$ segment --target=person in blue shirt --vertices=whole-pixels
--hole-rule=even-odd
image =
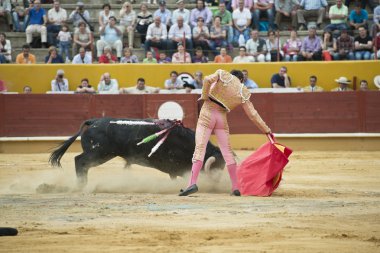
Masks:
[[[41,34],[41,39],[42,45],[45,49],[46,48],[47,36],[47,28],[46,30],[47,19],[46,12],[41,6],[40,0],[35,0],[30,6],[27,10],[27,15],[29,15],[29,24],[26,29],[26,41],[29,45],[32,41],[32,36],[34,32],[37,32]]]
[[[45,63],[50,64],[63,64],[64,62],[63,57],[57,53],[57,48],[53,46],[50,46],[49,49],[49,53],[45,58]]]
[[[248,78],[248,71],[246,70],[242,70],[243,76],[243,82],[245,86],[249,89],[253,89],[258,88],[258,86],[253,80]]]
[[[364,9],[362,9],[360,3],[355,3],[355,7],[354,10],[352,10],[349,16],[349,22],[350,28],[354,30],[358,30],[359,27],[366,27],[364,28],[368,29],[368,12]]]

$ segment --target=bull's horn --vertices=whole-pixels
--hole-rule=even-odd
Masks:
[[[212,156],[208,158],[205,163],[204,168],[205,172],[208,173],[210,172],[211,165],[216,161],[216,158],[213,156]]]

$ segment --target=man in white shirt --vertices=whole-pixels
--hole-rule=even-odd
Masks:
[[[176,24],[177,22],[178,17],[181,16],[183,17],[184,21],[185,24],[189,24],[190,16],[190,12],[189,10],[184,8],[185,7],[184,0],[179,0],[175,3],[177,3],[178,9],[174,10],[172,15],[171,20],[172,25]]]
[[[111,75],[108,73],[104,73],[101,77],[100,81],[98,85],[98,92],[100,92],[107,93],[105,92],[112,93],[118,93],[119,88],[118,83],[119,82],[115,79],[111,79]]]
[[[92,61],[91,52],[86,52],[85,48],[83,47],[81,47],[78,54],[74,56],[73,61],[72,59],[72,64],[92,64]]]
[[[56,47],[57,43],[56,39],[57,35],[61,29],[61,25],[65,23],[67,20],[67,14],[66,10],[60,7],[60,3],[59,0],[55,0],[53,4],[53,8],[51,8],[48,12],[47,17],[48,21],[47,30],[47,41],[49,45],[54,45]]]
[[[145,45],[145,53],[150,50],[150,47],[154,47],[162,50],[166,50],[167,48],[167,27],[162,22],[161,24],[161,20],[160,16],[155,16],[154,19],[154,23],[150,24],[147,31]]]
[[[51,91],[56,92],[64,92],[69,90],[69,84],[67,79],[65,78],[64,77],[64,71],[61,69],[60,68],[57,72],[57,74],[54,80],[51,81]]]
[[[239,55],[235,57],[234,56],[233,63],[244,63],[253,62],[255,61],[253,57],[246,54],[246,50],[245,46],[240,46],[239,49]]]
[[[188,24],[184,23],[184,18],[180,15],[177,19],[177,23],[172,25],[169,31],[168,38],[168,48],[173,51],[176,51],[178,43],[182,43],[184,35],[185,33],[186,50],[192,50],[193,48],[192,39],[192,35],[190,26]]]
[[[239,0],[239,8],[235,10],[234,10],[232,15],[234,28],[234,38],[233,40],[235,44],[239,43],[239,47],[245,44],[248,39],[249,41],[249,27],[251,23],[251,12],[246,8],[244,8],[244,0]]]

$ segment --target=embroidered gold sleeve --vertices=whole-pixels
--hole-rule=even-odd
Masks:
[[[249,100],[242,104],[242,105],[245,112],[249,118],[259,129],[261,131],[264,133],[270,133],[271,131],[271,130],[262,119],[256,110],[251,102]]]
[[[208,100],[209,91],[212,84],[217,81],[219,77],[217,72],[213,74],[212,75],[206,76],[203,82],[203,85],[201,99],[206,100]]]

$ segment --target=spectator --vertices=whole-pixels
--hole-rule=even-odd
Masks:
[[[111,75],[110,74],[106,72],[101,77],[100,81],[98,85],[98,92],[118,92],[118,81],[115,79],[111,79]]]
[[[368,82],[365,80],[361,80],[360,85],[360,91],[368,91],[369,90],[368,86]]]
[[[183,42],[183,37],[185,37],[185,44],[188,49],[191,50],[193,49],[191,37],[192,37],[190,26],[185,23],[184,22],[184,18],[180,15],[177,19],[177,23],[172,25],[169,31],[168,38],[169,38],[168,47],[171,51],[174,51],[177,47],[178,43]]]
[[[254,0],[244,0],[244,8],[246,8],[251,11],[252,10],[254,9]],[[237,0],[231,0],[230,3],[231,1],[231,5],[232,11],[233,11],[239,8],[239,1]]]
[[[76,9],[72,11],[72,12],[69,16],[69,20],[73,22],[73,26],[75,27],[79,27],[79,25],[81,22],[85,22],[88,26],[89,25],[90,19],[90,15],[88,11],[88,10],[85,9],[84,4],[83,2],[77,2],[77,4]],[[90,29],[91,31],[91,26]]]
[[[215,63],[232,63],[232,58],[231,56],[227,54],[227,49],[224,47],[223,46],[220,50],[220,54],[215,57],[214,60]]]
[[[328,5],[326,0],[301,0],[300,5],[300,9],[297,10],[297,18],[299,26],[299,30],[307,30],[307,26],[306,19],[312,16],[316,16],[318,17],[317,22],[317,28],[320,29],[322,24],[325,12]]]
[[[373,46],[373,57],[371,58],[376,59],[380,59],[380,32],[376,34],[375,35]]]
[[[162,23],[161,21],[161,17],[159,16],[155,16],[154,19],[154,23],[150,24],[147,31],[145,45],[145,52],[150,51],[150,48],[153,47],[163,50],[167,50],[167,26]]]
[[[102,64],[113,64],[118,63],[118,60],[116,56],[112,54],[112,52],[111,47],[107,46],[105,47],[104,48],[104,52],[99,58],[99,63]]]
[[[281,46],[279,46],[283,43],[279,40],[279,36],[275,36],[275,32],[270,30],[269,32],[268,30],[268,39],[266,40],[267,52],[265,61],[270,62],[282,61],[283,57],[283,51],[281,50]]]
[[[106,26],[101,28],[100,33],[104,37],[97,41],[97,54],[99,58],[103,51],[106,46],[110,47],[112,49],[116,49],[116,53],[118,58],[120,58],[122,54],[123,45],[122,40],[122,33],[119,27],[116,26],[116,18],[112,16],[112,17],[109,18],[109,22]]]
[[[276,0],[274,1],[276,13],[275,18],[275,25],[277,29],[280,29],[280,25],[281,23],[282,17],[286,17],[291,19],[291,29],[297,29],[297,9],[299,5],[299,4],[298,0]]]
[[[369,60],[371,57],[371,52],[373,48],[372,37],[368,35],[367,31],[364,27],[360,27],[359,30],[359,34],[355,39],[355,59],[358,60]]]
[[[69,91],[69,83],[67,79],[65,78],[64,77],[64,71],[61,69],[60,68],[57,72],[55,79],[51,81],[51,91],[56,92],[62,92]]]
[[[165,25],[166,29],[167,29],[170,27],[171,23],[171,11],[169,11],[166,7],[166,1],[164,0],[160,0],[159,3],[159,9],[155,11],[153,16],[156,17],[160,17],[160,20],[163,25]]]
[[[210,49],[209,44],[209,36],[210,38],[209,29],[204,24],[204,20],[202,17],[198,17],[197,24],[194,28],[193,26],[193,46],[202,48],[204,50],[208,50]]]
[[[329,19],[331,20],[331,24],[330,24],[325,27],[325,31],[330,31],[348,29],[347,21],[348,13],[348,7],[342,4],[342,0],[337,0],[335,5],[331,6],[329,12]]]
[[[361,2],[361,6],[364,10],[366,8],[366,4],[368,0],[360,0]],[[351,0],[345,0],[345,4],[348,8],[349,7]],[[355,4],[359,2],[358,0],[354,0],[356,1]],[[377,1],[379,0],[375,0]]]
[[[121,88],[119,92],[121,94],[147,94],[158,93],[160,89],[148,86],[145,85],[145,79],[143,78],[138,78],[137,83],[138,84],[134,87],[125,88]]]
[[[78,29],[74,32],[73,43],[73,50],[72,54],[75,55],[80,47],[85,47],[86,51],[90,51],[92,56],[94,49],[94,39],[93,34],[88,28],[87,30],[87,26],[85,22],[81,21],[79,24],[79,29]]]
[[[197,26],[197,23],[199,18],[203,18],[204,22],[204,26],[205,24],[208,28],[209,27],[211,26],[212,18],[212,13],[208,7],[206,7],[204,0],[197,0],[196,3],[196,8],[195,8],[191,10],[190,19],[190,24],[193,28]]]
[[[163,64],[170,63],[172,62],[171,58],[167,56],[165,52],[160,52],[158,62],[159,64]]]
[[[48,23],[47,30],[47,41],[49,45],[53,45],[56,46],[57,44],[56,38],[61,29],[61,27],[67,20],[67,14],[66,10],[60,7],[60,1],[56,0],[54,0],[53,7],[48,11],[47,16]]]
[[[124,56],[121,58],[120,63],[139,63],[139,61],[136,55],[134,55],[131,48],[124,48],[123,53],[124,51]]]
[[[254,56],[247,55],[247,54],[245,46],[240,46],[239,49],[239,55],[235,57],[234,56],[233,63],[244,63],[253,62],[255,61],[253,57]]]
[[[141,36],[141,43],[144,44],[145,42],[145,36],[147,32],[148,27],[152,22],[153,24],[153,17],[152,13],[148,11],[148,5],[145,3],[141,3],[140,8],[141,12],[137,14],[137,24],[136,28],[137,32],[139,32]]]
[[[354,39],[350,36],[348,34],[347,30],[342,30],[341,33],[340,37],[337,38],[336,43],[336,53],[333,54],[333,59],[336,60],[354,60],[354,52],[353,54],[354,48]]]
[[[12,8],[10,0],[1,0],[0,3],[0,17],[4,17],[11,32],[13,29],[13,25],[11,12]]]
[[[41,34],[41,41],[42,43],[44,48],[46,48],[47,36],[47,32],[46,27],[47,19],[45,10],[41,7],[40,0],[35,0],[34,3],[34,7],[32,8],[30,7],[27,12],[28,12],[29,16],[29,24],[26,29],[26,42],[29,44],[33,43],[32,42],[32,34],[36,32]]]
[[[202,89],[203,85],[203,73],[200,71],[196,71],[194,75],[194,78],[191,84],[191,86],[195,89]]]
[[[12,15],[13,23],[13,31],[16,32],[25,32],[25,30],[27,25],[28,17],[26,11],[26,10],[29,6],[29,1],[25,0],[23,0],[22,3],[14,2],[14,7]]]
[[[85,48],[83,47],[81,47],[78,54],[74,56],[73,61],[72,59],[72,64],[92,64],[92,59],[91,54],[87,54]]]
[[[227,36],[226,30],[221,24],[221,17],[219,16],[215,16],[214,18],[214,22],[210,30],[210,34],[209,45],[210,48],[216,56],[219,52],[220,47],[227,47],[227,42],[226,40]]]
[[[57,52],[57,48],[53,46],[50,46],[48,50],[48,54],[45,58],[45,63],[50,64],[63,64],[64,62],[63,57]]]
[[[165,85],[165,89],[172,90],[179,89],[183,89],[183,87],[182,83],[178,78],[178,72],[174,71],[173,70],[170,74],[170,79],[165,80],[164,87]]]
[[[330,31],[325,31],[322,36],[323,37],[322,46],[322,56],[325,61],[331,61],[334,53],[336,52],[336,39],[335,39]]]
[[[308,36],[304,38],[301,48],[301,54],[299,57],[299,61],[319,60],[318,61],[322,60],[322,53],[321,48],[322,42],[320,38],[316,35],[316,29],[314,26],[310,26],[308,32]]]
[[[32,89],[29,85],[25,85],[23,88],[23,93],[26,94],[31,94],[32,93]]]
[[[134,35],[136,24],[137,16],[135,11],[133,9],[133,5],[129,2],[125,2],[122,7],[120,11],[120,29],[121,29],[123,33],[127,33],[128,35],[128,47],[133,49]]]
[[[272,0],[254,0],[253,23],[254,22],[256,29],[259,29],[259,24],[260,14],[261,16],[264,12],[267,16],[269,24],[269,28],[275,30],[276,28],[274,25],[274,14],[273,9],[274,1]]]
[[[69,63],[70,61],[71,56],[70,53],[71,43],[72,39],[71,34],[69,31],[69,27],[65,24],[64,24],[60,27],[62,27],[62,30],[59,32],[57,37],[59,41],[58,45],[59,47],[59,51],[62,56],[65,55],[66,59],[66,63]]]
[[[24,44],[22,48],[22,53],[18,54],[16,58],[16,63],[19,64],[34,64],[36,63],[36,59],[34,55],[30,53],[30,45],[28,44]]]
[[[83,78],[81,81],[81,82],[80,86],[79,84],[76,90],[76,93],[94,93],[96,92],[94,88],[89,84],[89,80],[87,78]]]
[[[227,35],[224,39],[227,39],[228,46],[231,51],[233,48],[232,44],[233,40],[234,32],[233,30],[232,15],[228,10],[226,10],[225,2],[221,1],[219,3],[219,7],[218,11],[215,12],[214,17],[214,26],[212,27],[216,27],[216,17],[220,17],[220,22],[224,30],[226,31]],[[213,31],[213,30],[211,26],[211,30],[210,31],[212,35]],[[246,0],[249,2],[253,3],[252,0]],[[222,44],[220,47],[223,46]]]
[[[350,28],[354,30],[358,30],[360,26],[361,27],[366,27],[364,28],[368,29],[368,12],[364,9],[361,8],[359,3],[355,3],[355,9],[351,11],[349,18],[349,20]]]
[[[177,24],[178,17],[182,16],[184,24],[190,25],[189,24],[190,16],[190,12],[187,8],[186,10],[185,7],[184,0],[178,0],[176,3],[178,7],[178,9],[174,10],[172,15],[171,20],[172,25]]]
[[[298,56],[300,52],[302,44],[302,42],[297,36],[297,32],[296,30],[292,30],[290,33],[290,38],[288,39],[284,45],[283,49],[285,54],[285,61],[296,61],[298,60]]]
[[[352,89],[347,86],[349,85],[351,81],[349,80],[345,77],[340,77],[339,79],[335,79],[335,83],[336,81],[339,85],[340,86],[331,90],[332,91],[352,91]]]
[[[172,63],[191,63],[192,60],[190,55],[187,51],[186,53],[184,46],[180,43],[178,43],[177,52],[172,55]]]
[[[372,35],[374,38],[375,36],[380,30],[380,5],[378,5],[374,10],[373,16]]]
[[[291,85],[291,79],[287,74],[287,68],[284,66],[283,65],[280,69],[279,73],[274,74],[271,79],[271,82],[272,88],[289,88]]]
[[[267,48],[265,40],[261,39],[259,36],[258,30],[252,30],[251,33],[251,39],[248,40],[246,44],[247,54],[253,56],[255,62],[264,62],[265,60],[265,56],[267,52]]]
[[[150,51],[149,50],[146,54],[146,58],[143,59],[143,63],[145,63],[156,64],[157,62],[156,58],[153,57],[153,53]]]
[[[244,80],[243,78],[243,84],[249,89],[253,89],[258,88],[257,82],[256,84],[252,79],[249,79],[248,72],[247,70],[242,70]]]
[[[304,87],[303,90],[305,92],[322,92],[323,90],[323,88],[319,86],[317,86],[317,77],[313,75],[309,77],[309,83],[310,81],[309,85]]]
[[[99,32],[102,28],[104,29],[107,25],[109,23],[110,17],[115,17],[115,13],[111,10],[111,5],[108,3],[104,3],[102,7],[102,11],[99,12],[98,20],[99,28]]]
[[[5,33],[0,33],[0,63],[11,63],[12,61],[11,55],[12,49],[10,40],[5,39],[7,38]]]
[[[195,50],[195,54],[193,58],[192,57],[192,62],[195,63],[208,63],[208,57],[206,57],[203,53],[203,49],[201,47],[197,47]]]
[[[246,43],[249,39],[249,27],[251,23],[251,12],[246,8],[244,8],[244,0],[239,0],[239,8],[233,11],[232,17],[233,17],[234,32],[234,36],[233,40],[234,44],[238,44],[240,46]]]

